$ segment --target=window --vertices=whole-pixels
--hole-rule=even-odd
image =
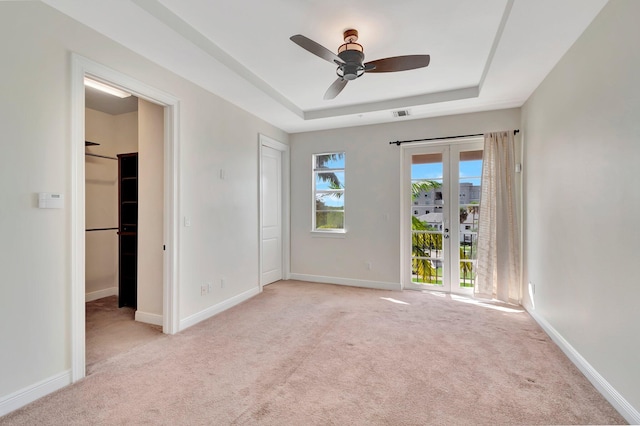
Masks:
[[[314,195],[313,222],[313,231],[339,232],[344,232],[345,196],[345,152],[313,154],[313,191]]]

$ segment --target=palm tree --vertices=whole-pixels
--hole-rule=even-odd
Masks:
[[[435,282],[437,279],[437,270],[430,259],[419,259],[421,258],[430,257],[431,250],[438,250],[442,248],[442,241],[440,235],[424,232],[412,232],[412,253],[414,258],[413,263],[413,272],[416,274],[418,281],[429,282]],[[412,183],[412,199],[415,200],[421,193],[425,193],[442,186],[439,182],[428,180]],[[432,227],[421,221],[416,217],[412,215],[412,231],[433,231]]]
[[[465,247],[460,247],[460,269],[461,287],[468,287],[467,280],[471,282],[470,286],[473,287],[473,283],[474,279],[473,275],[473,266],[472,262],[462,261],[469,259],[469,257],[464,248]]]
[[[417,279],[426,282],[434,282],[437,278],[437,271],[430,259],[423,259],[431,256],[431,250],[441,249],[442,244],[441,235],[424,232],[412,232],[412,253],[415,258],[413,261],[413,272],[417,275]],[[433,228],[412,215],[412,231],[428,231],[433,230]]]
[[[322,169],[326,168],[327,163],[342,160],[344,159],[344,153],[340,152],[341,153],[333,153],[329,154],[317,155],[315,157],[316,164],[315,165],[315,169]],[[342,183],[335,173],[331,172],[322,172],[317,174],[319,179],[324,182],[328,182],[331,189],[345,189]]]
[[[438,234],[416,232],[412,232],[412,251],[413,257],[423,258],[430,257],[430,250],[442,250],[442,236]],[[437,271],[430,259],[413,259],[413,271],[417,276],[418,282],[421,278],[425,282],[434,282],[437,278]],[[412,199],[415,200],[419,195],[441,187],[441,183],[433,181],[427,180],[426,181],[412,182]],[[464,261],[470,258],[464,248],[460,246],[460,274],[462,278],[471,277],[473,270],[473,266],[471,262]],[[412,215],[412,231],[430,231],[434,230],[431,226],[421,221],[416,217]],[[460,223],[464,222],[470,213],[477,214],[478,207],[460,208]]]
[[[343,168],[344,153],[332,153],[328,154],[314,155],[314,179],[316,183],[323,182],[322,189],[316,189],[315,195],[316,203],[316,218],[315,226],[318,228],[340,229],[344,227],[344,212],[337,201],[330,202],[330,199],[338,200],[343,198],[344,193],[343,172],[338,173],[337,170]]]
[[[438,182],[429,180],[423,180],[425,181],[412,182],[412,197],[414,201],[422,192],[427,193],[434,189],[441,188],[442,184]]]

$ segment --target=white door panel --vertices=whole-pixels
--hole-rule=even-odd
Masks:
[[[266,146],[262,146],[262,168],[261,183],[262,191],[261,195],[262,203],[262,281],[263,285],[282,279],[282,152]]]

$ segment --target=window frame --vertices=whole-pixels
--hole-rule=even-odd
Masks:
[[[317,175],[320,173],[335,172],[342,172],[346,179],[346,151],[332,151],[312,154],[312,171],[311,175],[312,179],[312,197],[311,232],[316,234],[327,235],[333,234],[337,235],[346,234],[346,185],[342,181],[343,187],[340,189],[325,190],[316,188]],[[328,194],[330,193],[341,193],[341,199],[343,200],[342,213],[342,228],[318,228],[316,221],[317,215],[316,204],[317,194]],[[318,157],[328,155],[342,155],[343,167],[339,168],[317,168],[316,166]]]

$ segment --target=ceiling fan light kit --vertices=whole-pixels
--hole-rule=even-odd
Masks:
[[[339,54],[346,50],[357,50],[363,53],[363,46],[355,42],[358,40],[358,34],[357,30],[353,29],[349,29],[344,31],[343,35],[343,39],[345,43],[341,45],[338,49],[338,54]]]
[[[333,99],[343,90],[347,83],[360,77],[366,72],[395,72],[427,67],[431,59],[429,55],[409,55],[385,58],[364,63],[364,50],[362,45],[358,43],[358,32],[354,29],[346,29],[343,34],[344,44],[339,46],[337,55],[318,43],[300,34],[289,37],[293,42],[313,54],[337,65],[336,73],[339,77],[329,88],[325,94],[324,99]]]

